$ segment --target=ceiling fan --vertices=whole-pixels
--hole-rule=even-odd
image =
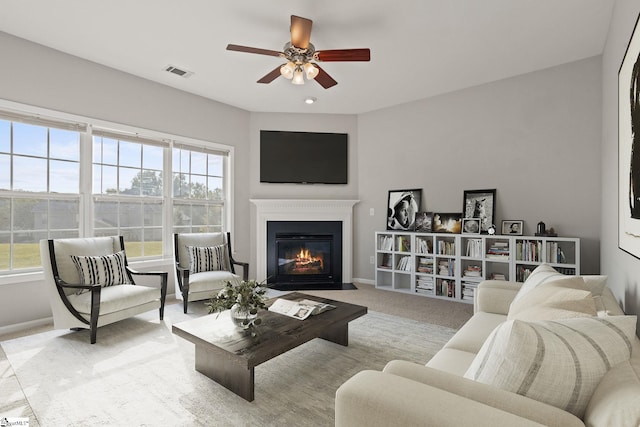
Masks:
[[[314,45],[310,43],[310,38],[312,26],[312,20],[292,15],[290,28],[291,36],[291,41],[285,44],[282,52],[279,51],[229,44],[226,50],[273,56],[284,58],[287,62],[273,70],[256,82],[261,83],[270,83],[280,76],[291,79],[293,84],[304,84],[303,74],[310,80],[315,79],[323,88],[328,89],[338,83],[315,62],[361,61],[370,61],[370,48],[356,49],[316,50]]]

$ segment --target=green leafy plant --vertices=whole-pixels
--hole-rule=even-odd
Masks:
[[[238,310],[253,315],[257,314],[258,310],[266,308],[266,287],[261,283],[254,280],[250,280],[233,283],[228,281],[225,287],[215,296],[205,303],[208,309],[209,313],[218,312],[229,309],[236,305]]]

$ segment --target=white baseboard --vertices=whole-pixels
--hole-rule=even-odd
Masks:
[[[36,328],[43,326],[49,325],[53,323],[53,317],[47,317],[49,318],[38,319],[26,322],[9,325],[0,327],[0,336],[7,334],[10,334]]]
[[[352,278],[352,282],[359,283],[361,283],[369,285],[375,285],[375,280],[370,279],[358,278]]]

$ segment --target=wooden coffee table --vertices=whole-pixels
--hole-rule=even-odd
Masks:
[[[348,323],[353,320],[367,313],[367,307],[327,299],[295,292],[278,297],[288,299],[309,299],[334,305],[336,308],[303,320],[296,319],[269,311],[260,311],[259,316],[263,321],[258,327],[258,336],[254,337],[234,325],[230,319],[228,311],[174,324],[171,329],[173,333],[195,344],[195,369],[247,400],[254,401],[254,367],[315,338],[320,338],[346,346],[348,345]]]

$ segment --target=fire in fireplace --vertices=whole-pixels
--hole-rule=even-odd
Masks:
[[[342,282],[342,223],[335,221],[269,221],[267,227],[267,282],[271,284],[278,284],[301,285],[298,289],[302,289],[311,284],[329,284]]]
[[[331,250],[333,245],[332,236],[328,235],[316,236],[292,235],[288,235],[276,234],[276,240],[278,255],[278,271],[279,275],[292,276],[298,275],[313,276],[316,278],[324,278],[324,276],[331,276]]]

